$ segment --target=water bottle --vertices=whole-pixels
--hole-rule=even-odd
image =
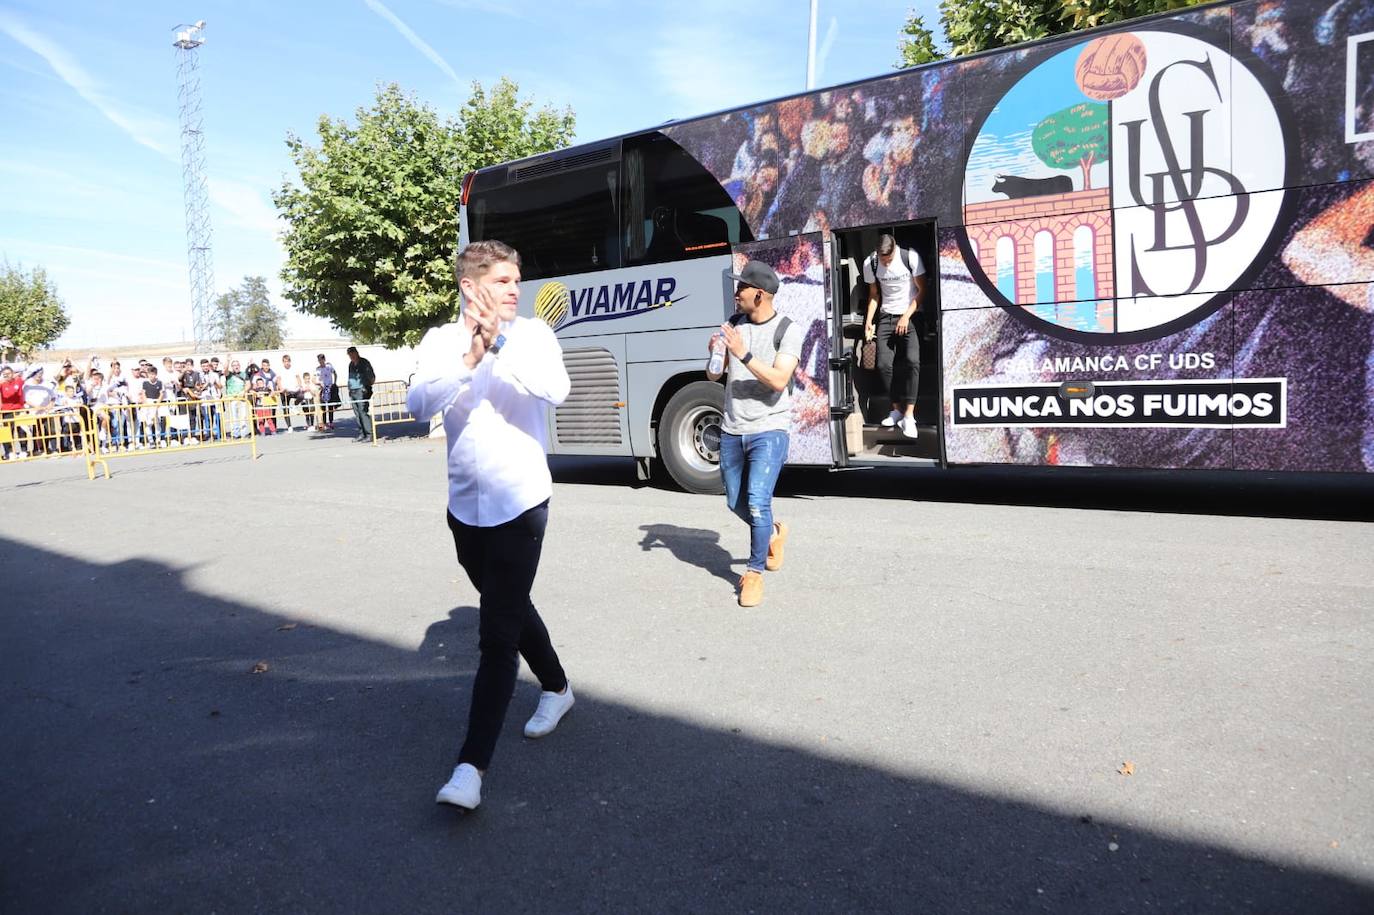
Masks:
[[[726,345],[722,337],[717,336],[712,343],[711,354],[708,366],[708,374],[717,375],[721,374],[724,368],[724,357],[726,350]]]

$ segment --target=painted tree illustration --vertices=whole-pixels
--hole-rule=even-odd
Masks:
[[[1032,132],[1032,147],[1038,158],[1051,168],[1067,170],[1077,165],[1082,170],[1084,190],[1091,189],[1091,170],[1094,164],[1109,161],[1108,118],[1108,105],[1091,102],[1082,102],[1045,117]]]

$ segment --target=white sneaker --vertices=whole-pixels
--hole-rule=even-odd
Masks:
[[[444,803],[472,810],[480,804],[481,775],[475,767],[467,763],[462,763],[455,768],[449,781],[440,788],[436,796],[436,803]]]
[[[191,445],[195,445],[199,444],[199,439],[195,436],[190,436],[187,442]]]
[[[546,736],[556,728],[560,720],[574,705],[575,699],[569,683],[562,693],[542,691],[536,711],[526,724],[524,730],[525,737],[536,738]]]
[[[881,421],[880,426],[890,428],[895,427],[905,414],[893,409],[886,418]]]
[[[294,431],[293,427],[288,426],[285,431],[285,434],[290,434]]]
[[[913,417],[903,417],[900,424],[901,431],[904,436],[908,438],[917,438],[919,434],[918,428]]]

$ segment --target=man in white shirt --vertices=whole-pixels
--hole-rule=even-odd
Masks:
[[[290,409],[293,404],[299,407],[301,400],[301,384],[300,377],[296,369],[292,367],[292,362],[290,354],[282,354],[281,359],[281,367],[276,376],[276,386],[280,396],[281,425],[285,425],[285,431],[290,434],[293,430],[293,426]]]
[[[449,490],[448,519],[459,561],[480,596],[479,641],[480,659],[473,686],[467,735],[451,778],[439,791],[435,801],[473,809],[480,803],[480,789],[513,694],[521,655],[542,686],[541,699],[523,733],[530,738],[549,734],[574,703],[573,694],[549,635],[530,597],[542,546],[552,488],[546,457],[546,406],[560,404],[569,393],[570,383],[556,336],[544,322],[517,316],[520,273],[519,254],[499,241],[471,243],[459,256],[460,286],[465,306],[460,320],[428,331],[417,350],[417,369],[407,395],[407,407],[415,417],[442,414],[447,441]]]
[[[878,368],[891,399],[891,413],[880,424],[886,427],[900,426],[902,433],[911,439],[918,436],[914,413],[919,377],[919,334],[913,331],[910,325],[923,300],[925,287],[925,268],[918,253],[909,249],[898,249],[894,237],[886,233],[880,237],[877,250],[864,261],[864,280],[869,286],[869,297],[865,325],[865,340],[876,338]]]

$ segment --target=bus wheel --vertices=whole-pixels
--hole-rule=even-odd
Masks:
[[[658,448],[664,467],[679,486],[690,493],[719,494],[724,491],[719,471],[719,450],[723,410],[723,388],[719,383],[700,381],[689,384],[676,393],[666,405],[658,426]]]

